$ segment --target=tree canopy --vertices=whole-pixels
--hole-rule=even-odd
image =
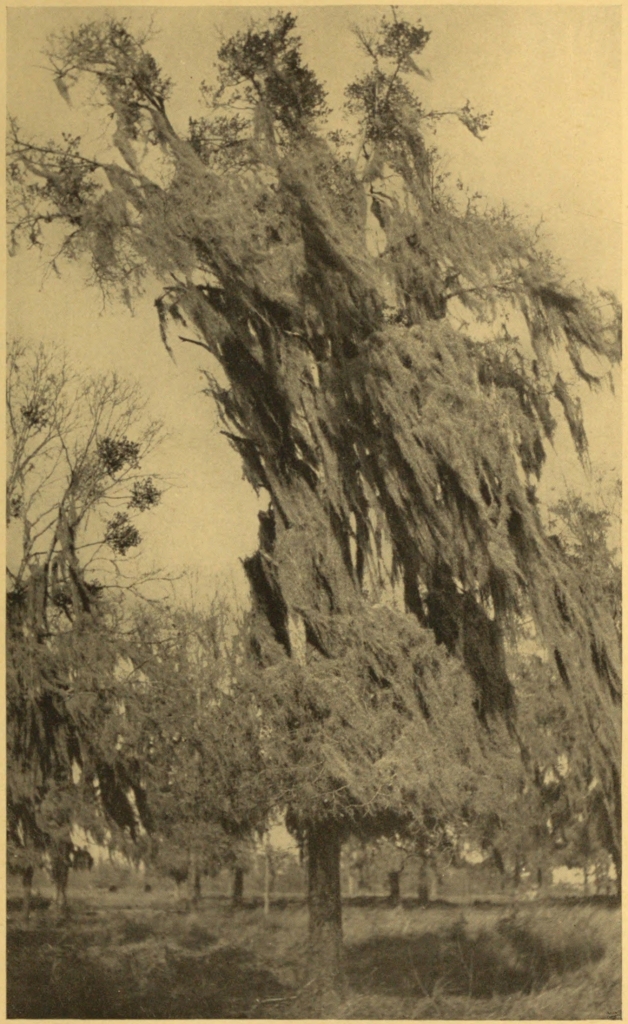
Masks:
[[[526,734],[525,687],[511,665],[523,629],[547,660],[547,679],[564,690],[582,761],[598,784],[616,857],[620,848],[620,653],[612,612],[603,601],[591,603],[579,568],[547,531],[536,491],[559,418],[564,416],[579,455],[586,460],[587,444],[580,404],[564,367],[591,386],[600,385],[588,358],[619,359],[618,318],[605,318],[595,297],[568,284],[553,260],[509,214],[460,208],[439,184],[429,127],[451,115],[480,139],[490,122],[467,103],[454,111],[426,110],[420,98],[421,58],[430,32],[392,12],[371,35],[356,33],[370,70],[346,88],[350,132],[326,131],[324,89],[303,61],[294,16],[280,13],[237,34],[218,49],[218,86],[204,88],[208,114],[177,133],[167,113],[173,86],[150,54],[149,43],[118,18],[92,21],[51,41],[49,57],[56,84],[65,96],[81,77],[91,80],[111,119],[115,159],[100,162],[84,154],[79,137],[34,143],[13,123],[9,143],[12,239],[41,245],[51,224],[63,237],[55,260],[85,258],[98,285],[128,302],[154,277],[162,283],[155,301],[163,343],[170,348],[174,334],[201,345],[220,366],[220,376],[207,373],[207,386],[252,485],[269,493],[269,509],[260,516],[260,550],[245,563],[255,601],[259,699],[270,761],[282,780],[291,822],[309,844],[311,899],[320,939],[319,900],[339,900],[337,856],[325,853],[349,830],[383,831],[439,814],[471,814],[482,807],[484,778],[511,788],[535,738]]]
[[[193,869],[214,871],[236,860],[238,846],[248,841],[255,829],[262,830],[273,799],[258,746],[258,710],[245,684],[243,668],[248,654],[244,648],[245,627],[226,603],[216,598],[209,609],[137,607],[133,616],[128,655],[131,667],[126,688],[124,726],[118,744],[141,764],[142,785],[149,811],[157,858],[161,847],[166,857],[175,849],[181,862]]]
[[[159,424],[145,422],[138,388],[114,375],[85,378],[71,370],[61,352],[51,353],[45,348],[12,341],[8,351],[7,388],[8,467],[7,478],[7,684],[8,824],[11,859],[17,869],[32,867],[45,851],[71,849],[77,824],[101,841],[107,828],[125,829],[133,835],[145,809],[137,759],[124,757],[117,742],[123,711],[124,679],[119,670],[126,644],[123,607],[116,596],[140,582],[136,574],[122,571],[120,562],[141,540],[135,519],[159,502],[160,492],[154,480],[140,468],[159,440]]]

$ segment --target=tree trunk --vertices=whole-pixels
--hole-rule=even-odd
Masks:
[[[192,877],[192,903],[196,908],[200,904],[201,898],[201,873],[199,867],[195,865]]]
[[[426,858],[422,857],[419,859],[418,882],[418,900],[419,906],[427,906],[430,901],[428,863]]]
[[[31,900],[32,884],[34,872],[33,867],[26,867],[22,874],[23,898],[22,908],[24,919],[27,923],[29,921]]]
[[[503,893],[506,885],[506,872],[505,867],[501,853],[497,847],[493,847],[492,854],[493,862],[500,876],[500,888]]]
[[[615,869],[615,885],[617,897],[621,900],[622,888],[622,860],[621,851],[614,846],[613,845],[609,851],[614,869]],[[607,872],[607,876],[610,885],[610,876]]]
[[[190,854],[189,874],[192,885],[192,905],[196,907],[199,905],[201,898],[201,872],[196,853],[193,850]]]
[[[324,1016],[332,1015],[342,993],[343,985],[342,918],[340,876],[340,859],[341,845],[337,825],[331,821],[311,823],[307,835],[308,871],[308,891],[311,983],[317,1007],[317,1015]]]
[[[67,913],[67,889],[69,874],[69,866],[64,850],[54,855],[52,874],[56,892],[56,901],[58,912],[62,917]]]
[[[515,858],[514,870],[513,875],[513,879],[514,887],[518,888],[521,882],[521,877],[523,869],[523,864],[522,860],[518,854],[517,854]]]
[[[594,863],[594,867],[593,871],[594,877],[595,894],[599,896],[604,895],[608,895],[608,863],[599,857],[598,857]]]
[[[241,906],[243,899],[244,871],[242,867],[236,865],[234,872],[234,874],[232,901],[234,906]]]
[[[389,888],[389,903],[393,906],[399,905],[401,899],[400,892],[400,871],[395,870],[389,872],[388,876]]]
[[[268,916],[270,912],[270,895],[273,878],[272,851],[267,837],[264,848],[264,890],[263,894],[264,902],[264,915]]]
[[[56,902],[59,914],[62,916],[66,915],[68,909],[67,896],[67,877],[63,882],[57,883]]]

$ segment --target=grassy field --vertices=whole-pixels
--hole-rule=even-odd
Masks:
[[[16,901],[9,901],[8,938],[8,1017],[37,1018],[295,1018],[308,1016],[306,965],[307,911],[301,900],[277,902],[267,917],[254,902],[234,910],[224,898],[206,897],[194,912],[165,891],[146,893],[139,887],[104,893],[86,885],[73,894],[68,916],[61,920],[52,906],[34,911],[28,925],[21,920]],[[334,1016],[351,1019],[620,1019],[620,909],[612,901],[538,901],[519,904],[435,904],[424,910],[409,900],[393,909],[380,899],[347,900],[343,909],[348,989]]]

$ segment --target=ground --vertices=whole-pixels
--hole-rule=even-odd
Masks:
[[[67,917],[61,918],[53,905],[40,898],[27,924],[21,918],[16,890],[8,905],[8,1017],[30,1018],[292,1018],[309,1016],[306,977],[307,910],[301,897],[277,899],[266,917],[258,899],[233,909],[225,896],[205,896],[196,910],[176,897],[172,886],[133,884],[111,891],[89,880],[74,885]],[[435,902],[425,910],[410,899],[390,908],[383,897],[356,897],[343,905],[348,990],[334,1015],[344,1019],[620,1019],[620,908],[614,899],[551,898],[517,903],[507,899]]]

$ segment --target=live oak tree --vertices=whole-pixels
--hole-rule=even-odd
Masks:
[[[251,851],[254,829],[263,829],[270,791],[260,755],[258,711],[242,681],[244,623],[221,601],[216,598],[208,609],[178,607],[173,609],[137,608],[132,625],[132,640],[128,646],[131,669],[127,677],[124,727],[119,738],[120,748],[141,763],[142,786],[150,812],[150,856],[158,867],[178,882],[189,881],[194,899],[199,898],[202,874],[217,874],[222,867],[241,868]]]
[[[116,743],[123,681],[117,669],[125,646],[124,607],[115,596],[139,583],[137,573],[121,571],[121,560],[141,539],[136,524],[137,515],[158,503],[160,494],[153,479],[142,472],[141,463],[159,440],[159,425],[144,423],[138,389],[113,375],[89,378],[73,373],[63,355],[40,346],[10,342],[7,365],[7,763],[9,864],[23,875],[27,896],[34,869],[45,853],[63,892],[68,869],[80,856],[73,839],[78,824],[98,841],[111,829],[134,832],[142,802],[136,763],[123,760]]]
[[[56,86],[65,97],[80,79],[89,79],[110,118],[112,154],[98,160],[73,136],[36,144],[13,123],[9,143],[12,240],[41,244],[51,224],[58,244],[54,260],[83,258],[103,290],[129,301],[151,280],[162,282],[155,303],[164,344],[175,335],[200,345],[220,368],[207,386],[252,485],[269,493],[269,510],[261,516],[259,551],[245,562],[256,608],[256,688],[266,763],[307,851],[314,990],[323,993],[342,988],[339,856],[343,838],[421,827],[424,820],[464,819],[487,812],[499,789],[512,794],[526,766],[517,678],[508,667],[522,627],[550,657],[576,720],[582,760],[598,780],[613,849],[619,850],[620,804],[619,652],[611,615],[603,603],[587,603],[577,568],[546,534],[536,490],[558,417],[565,417],[580,456],[586,458],[586,437],[573,377],[597,385],[590,358],[618,359],[617,326],[593,296],[568,285],[553,262],[508,214],[481,213],[473,201],[461,210],[443,189],[428,133],[443,117],[453,117],[480,139],[489,123],[467,103],[454,111],[429,111],[420,100],[421,57],[430,33],[393,13],[371,33],[356,32],[367,71],[347,87],[348,131],[325,131],[326,97],[313,71],[304,65],[293,15],[281,13],[237,33],[218,49],[217,82],[203,87],[208,113],[177,129],[167,114],[173,85],[148,51],[149,42],[118,20],[93,21],[50,41],[49,59]]]

